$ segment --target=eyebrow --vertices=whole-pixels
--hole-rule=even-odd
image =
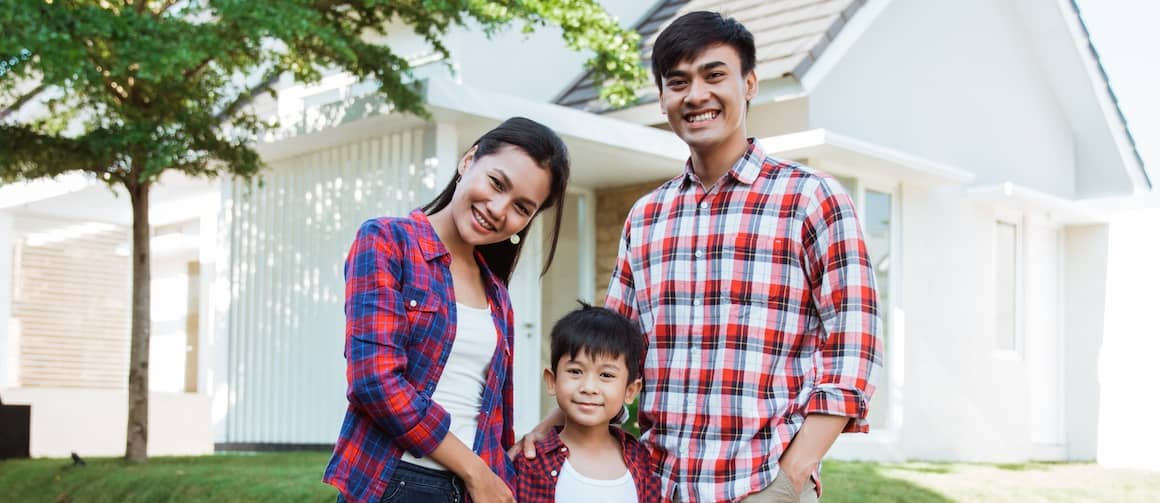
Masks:
[[[725,62],[721,61],[711,61],[698,66],[697,71],[702,73],[722,66],[727,66]],[[677,69],[673,69],[666,73],[665,78],[676,77],[688,77],[688,72]]]
[[[507,174],[501,169],[495,169],[495,171],[502,180],[503,184],[508,187],[512,187],[514,186],[511,181]],[[533,211],[538,209],[539,205],[533,201],[525,197],[520,197],[519,200],[524,203],[529,205]]]

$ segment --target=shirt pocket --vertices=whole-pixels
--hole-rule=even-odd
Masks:
[[[433,336],[446,332],[447,319],[446,312],[442,309],[443,303],[438,294],[432,289],[408,284],[403,286],[401,293],[401,300],[407,320],[409,331],[408,341],[413,345],[420,345],[431,340]]]

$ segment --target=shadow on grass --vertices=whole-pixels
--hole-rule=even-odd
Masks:
[[[889,476],[882,465],[872,463],[833,461],[825,461],[822,469],[823,499],[824,503],[856,502],[876,502],[941,503],[955,501],[941,494],[908,481]],[[940,465],[923,465],[908,468],[922,473],[948,474],[952,471],[950,467],[944,467]],[[892,470],[900,468],[893,465]]]

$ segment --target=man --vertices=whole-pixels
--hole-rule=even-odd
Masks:
[[[878,307],[871,264],[850,197],[833,178],[797,164],[768,157],[746,131],[748,104],[758,91],[752,33],[735,20],[709,12],[692,12],[677,19],[659,35],[653,49],[652,66],[662,109],[674,133],[688,144],[691,155],[682,174],[638,200],[627,217],[605,305],[638,322],[650,345],[644,363],[644,388],[640,410],[641,438],[651,449],[667,501],[817,501],[820,461],[841,432],[866,432],[867,406],[874,388],[872,379],[881,367]],[[558,420],[555,413],[536,429]]]

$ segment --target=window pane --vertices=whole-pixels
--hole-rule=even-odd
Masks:
[[[865,212],[862,216],[866,242],[874,272],[879,304],[879,314],[882,324],[880,328],[884,349],[890,347],[889,318],[891,301],[890,278],[892,211],[892,194],[869,190],[865,190]],[[887,411],[889,407],[889,398],[887,390],[890,378],[885,366],[879,379],[879,389],[871,400],[868,420],[872,429],[886,426]],[[885,353],[881,357],[885,359]]]
[[[995,272],[996,326],[995,331],[997,349],[1012,351],[1017,350],[1016,339],[1016,296],[1017,238],[1017,225],[1005,222],[996,222]]]

